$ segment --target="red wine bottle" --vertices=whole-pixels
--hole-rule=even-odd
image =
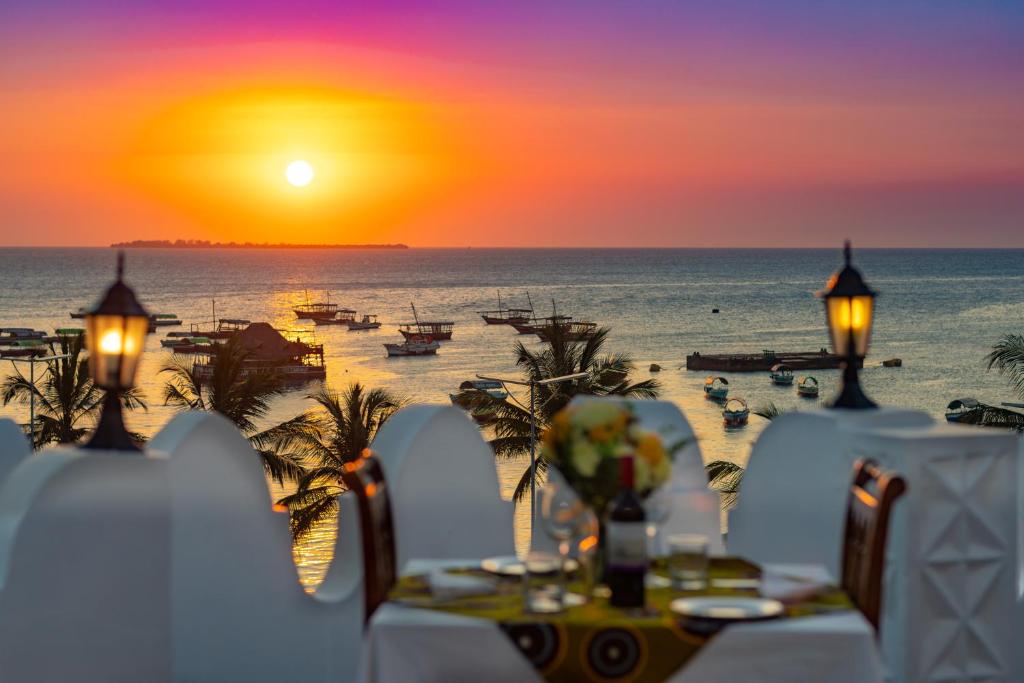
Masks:
[[[606,581],[611,591],[610,601],[613,606],[629,608],[643,607],[645,603],[645,575],[648,568],[645,512],[641,500],[634,490],[634,461],[633,456],[619,458],[620,472],[620,490],[610,506],[606,523]]]

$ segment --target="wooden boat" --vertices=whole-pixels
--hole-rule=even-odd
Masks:
[[[306,303],[300,305],[293,309],[293,311],[298,319],[310,319],[314,320],[321,319],[330,319],[335,318],[338,311],[338,305],[329,302],[329,294],[326,302],[309,302],[308,293],[306,294]]]
[[[770,370],[770,378],[774,385],[788,386],[793,384],[794,378],[792,371],[786,364],[775,364]]]
[[[243,378],[259,371],[272,370],[287,384],[299,384],[314,380],[326,379],[326,366],[324,361],[323,346],[285,338],[279,331],[274,329],[269,323],[257,322],[250,325],[238,335],[238,343],[247,353],[241,372]],[[198,363],[193,366],[197,378],[202,382],[209,381],[213,377],[214,367],[210,362]]]
[[[29,328],[15,327],[10,327],[6,328],[0,328],[0,346],[13,346],[21,342],[32,341],[36,341],[41,342],[46,336],[45,332]]]
[[[173,326],[182,325],[182,321],[178,318],[176,314],[167,314],[159,313],[150,315],[152,326],[158,327],[167,326]]]
[[[887,368],[898,367],[902,367],[902,360],[899,358],[893,358],[882,361],[882,366]]]
[[[727,398],[729,390],[729,384],[727,379],[723,377],[709,376],[705,379],[703,388],[706,398],[718,401],[723,401]]]
[[[468,380],[461,383],[459,387],[459,393],[449,394],[451,403],[469,412],[475,421],[480,424],[487,424],[493,420],[496,412],[495,408],[489,401],[485,403],[479,400],[481,394],[485,394],[496,400],[501,401],[508,397],[508,393],[500,382],[489,380]]]
[[[825,348],[817,352],[776,352],[772,350],[764,350],[759,354],[702,354],[698,352],[686,356],[686,368],[690,370],[719,372],[761,372],[770,370],[772,366],[783,363],[795,370],[830,369],[840,368],[846,359],[830,353]],[[858,360],[858,367],[862,367],[862,361]]]
[[[88,313],[88,309],[84,307],[80,307],[79,309],[70,313],[70,317],[73,319],[84,319]]]
[[[415,337],[429,336],[433,341],[443,341],[452,339],[454,321],[423,321],[419,320],[415,305],[411,304],[415,322],[411,323],[404,323],[400,325],[399,331],[407,341]]]
[[[971,398],[961,398],[951,401],[947,406],[945,414],[946,421],[954,423],[959,422],[966,415],[979,407],[980,403],[977,399]]]
[[[440,347],[439,343],[428,335],[419,335],[415,334],[406,338],[406,341],[400,343],[385,343],[384,346],[388,357],[398,357],[415,356],[436,355],[437,351]]]
[[[335,317],[331,318],[313,318],[314,324],[319,326],[330,325],[349,325],[355,322],[356,311],[351,309],[342,309],[337,309]]]
[[[500,295],[500,290],[498,290],[498,309],[490,311],[479,311],[479,313],[487,325],[510,325],[514,323],[524,324],[528,322],[533,318],[534,312],[532,306],[532,301],[530,308],[507,308],[503,307]]]
[[[27,340],[29,341],[16,342],[10,346],[4,348],[0,348],[0,358],[16,358],[37,357],[46,355],[48,349],[47,345],[40,340]]]
[[[586,341],[592,338],[597,332],[597,324],[593,322],[572,320],[567,323],[557,323],[537,329],[536,333],[542,342],[549,342],[555,333],[556,329],[561,332],[563,340],[573,342]]]
[[[723,420],[726,427],[739,427],[747,424],[749,417],[749,409],[745,400],[741,398],[732,398],[727,401],[723,410]]]
[[[201,324],[194,323],[190,325],[190,331],[176,331],[167,333],[167,337],[187,338],[198,337],[204,337],[214,340],[225,340],[239,334],[252,324],[250,320],[244,319],[235,319],[221,318],[217,323],[215,328],[210,330],[201,330]]]
[[[181,354],[208,354],[212,352],[213,346],[213,341],[207,337],[201,337],[183,338],[166,338],[161,341],[161,346],[171,349],[174,353]]]
[[[815,377],[811,376],[802,376],[797,382],[797,391],[798,395],[808,398],[816,398],[819,394],[819,384]]]
[[[349,331],[355,331],[377,329],[381,328],[381,322],[378,321],[376,315],[368,314],[364,314],[361,320],[357,321],[354,320],[347,324]]]

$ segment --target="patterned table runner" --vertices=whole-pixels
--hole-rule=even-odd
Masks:
[[[545,679],[552,683],[565,683],[588,680],[645,683],[660,683],[680,669],[709,639],[707,623],[690,623],[668,610],[669,602],[679,597],[703,595],[757,596],[757,589],[728,589],[711,586],[698,592],[661,588],[647,588],[647,610],[627,610],[611,607],[606,598],[596,597],[585,605],[570,608],[559,614],[524,614],[521,582],[515,579],[501,580],[497,594],[460,598],[439,602],[433,602],[425,576],[409,576],[401,579],[388,597],[402,604],[486,619],[494,621]],[[837,588],[829,587],[809,599],[786,605],[786,618],[853,609],[848,597]],[[712,581],[723,579],[758,578],[761,572],[757,566],[738,558],[712,558],[709,575]],[[460,573],[492,576],[476,569],[456,570]],[[582,592],[582,584],[570,580],[569,591]],[[654,573],[666,576],[664,565],[655,564]]]

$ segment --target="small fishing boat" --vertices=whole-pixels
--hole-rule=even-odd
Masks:
[[[490,380],[468,380],[461,383],[459,387],[459,393],[449,394],[452,404],[458,406],[469,413],[478,424],[487,424],[493,420],[496,412],[495,408],[490,401],[481,400],[481,394],[488,396],[499,401],[503,400],[509,396],[501,382]]]
[[[717,401],[723,401],[727,398],[729,390],[729,384],[727,379],[723,377],[709,376],[705,379],[703,388],[706,398]]]
[[[556,333],[560,333],[562,337],[565,341],[576,342],[589,340],[597,334],[597,324],[593,322],[572,320],[565,324],[560,324],[542,327],[535,332],[542,342],[548,342]]]
[[[747,424],[749,417],[749,409],[745,400],[741,398],[732,398],[727,401],[723,410],[723,420],[726,427],[739,427]]]
[[[971,412],[979,407],[980,403],[977,399],[971,398],[962,398],[951,401],[947,406],[945,416],[947,421],[953,423],[960,422],[963,416]]]
[[[439,343],[428,335],[421,335],[415,334],[406,338],[405,342],[399,343],[385,343],[384,346],[388,357],[398,357],[415,356],[436,355],[437,351],[440,347]]]
[[[205,337],[193,337],[191,338],[166,338],[160,341],[162,346],[170,349],[177,354],[211,354],[213,350],[214,344],[213,340]]]
[[[56,328],[55,333],[57,337],[65,337],[80,336],[84,334],[85,332],[84,328],[63,327],[61,328]]]
[[[46,336],[45,332],[29,328],[15,327],[0,328],[0,345],[7,346],[12,346],[24,341],[42,341]]]
[[[151,315],[152,325],[156,327],[171,326],[182,325],[182,322],[176,314],[170,314],[159,313]]]
[[[422,321],[418,318],[418,314],[414,304],[411,304],[414,319],[414,323],[404,323],[400,325],[399,331],[408,341],[414,337],[419,337],[428,336],[434,341],[443,341],[452,339],[454,321]]]
[[[788,386],[793,384],[794,378],[792,371],[787,365],[781,364],[775,364],[770,370],[770,378],[774,385]]]
[[[300,305],[294,308],[293,311],[298,319],[309,319],[314,320],[335,318],[338,311],[338,305],[330,303],[328,294],[326,302],[310,302],[308,296],[308,291],[306,294],[306,303]]]
[[[86,307],[81,307],[69,314],[72,319],[84,319],[88,315],[89,311]]]
[[[532,306],[532,301],[530,308],[507,308],[503,307],[500,295],[500,290],[498,290],[498,309],[490,311],[479,311],[479,313],[487,325],[510,325],[514,323],[524,324],[530,321],[534,314]],[[528,291],[526,296],[530,297]]]
[[[313,318],[314,324],[319,326],[328,325],[350,325],[355,322],[356,310],[341,308],[337,309],[335,317],[329,318]]]
[[[250,320],[244,319],[233,319],[223,318],[216,322],[215,329],[203,330],[200,324],[191,323],[189,332],[181,331],[175,331],[167,333],[167,337],[188,338],[201,337],[205,337],[209,339],[222,340],[228,339],[241,333],[252,324]]]
[[[13,343],[5,348],[0,349],[0,358],[15,358],[36,357],[45,355],[47,350],[46,344],[41,340],[26,340]]]
[[[805,376],[798,379],[797,384],[797,391],[798,395],[808,398],[816,398],[819,394],[819,384],[815,377],[811,376]]]
[[[381,322],[378,321],[376,315],[368,314],[364,314],[359,322],[354,320],[348,323],[348,327],[349,331],[355,331],[377,329],[381,328]]]

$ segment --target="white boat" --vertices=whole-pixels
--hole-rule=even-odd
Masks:
[[[382,323],[378,321],[376,315],[368,314],[364,314],[360,321],[351,320],[348,324],[349,331],[355,331],[375,329],[379,329]]]
[[[400,357],[413,356],[436,355],[437,351],[440,347],[440,344],[429,336],[423,335],[413,335],[401,343],[385,343],[384,346],[388,357]]]
[[[978,400],[973,398],[960,398],[950,402],[947,406],[945,417],[948,422],[958,422],[967,414],[978,408],[980,404]]]
[[[811,376],[805,376],[798,379],[797,384],[797,392],[799,396],[810,398],[816,398],[819,394],[819,386],[815,377]]]
[[[723,410],[723,420],[726,427],[739,427],[747,424],[749,416],[749,409],[745,400],[741,398],[732,398],[727,401]]]
[[[794,379],[792,371],[789,367],[783,364],[775,364],[770,371],[770,379],[775,385],[789,386],[793,384]]]

